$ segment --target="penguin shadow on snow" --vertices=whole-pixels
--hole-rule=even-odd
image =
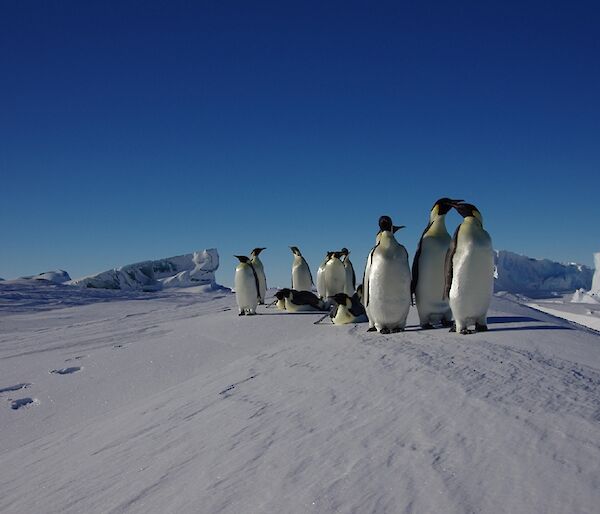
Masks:
[[[52,374],[65,375],[72,374],[78,372],[82,370],[82,367],[74,366],[75,367],[70,367],[58,369],[50,370],[49,373]]]
[[[540,324],[538,325],[528,325],[512,327],[489,327],[489,332],[510,331],[521,331],[544,330],[573,330],[573,327],[545,324]],[[488,325],[498,325],[512,323],[545,323],[544,321],[530,317],[520,316],[495,316],[487,318]]]

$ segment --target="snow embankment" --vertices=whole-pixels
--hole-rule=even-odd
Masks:
[[[564,264],[544,259],[535,259],[502,250],[495,253],[496,277],[494,287],[495,292],[505,291],[515,294],[525,294],[530,296],[549,295],[553,293],[560,293],[571,292],[577,289],[590,289],[594,270],[586,266],[577,264]]]
[[[216,286],[215,273],[219,265],[219,256],[216,249],[207,249],[199,252],[152,261],[146,261],[127,265],[117,269],[110,270],[94,275],[85,277],[71,281],[70,284],[82,287],[91,288],[136,291],[153,291],[171,287],[208,286]]]

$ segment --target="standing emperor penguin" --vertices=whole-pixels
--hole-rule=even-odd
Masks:
[[[255,270],[258,277],[259,287],[259,302],[261,305],[265,303],[265,297],[267,286],[266,282],[266,278],[263,265],[259,257],[260,252],[267,248],[254,248],[250,255],[250,262],[253,266]]]
[[[468,329],[469,325],[475,324],[475,332],[487,331],[487,314],[493,290],[493,275],[494,271],[492,242],[490,236],[483,228],[481,215],[477,208],[471,204],[464,203],[455,205],[456,210],[465,218],[456,231],[446,257],[445,265],[446,273],[445,293],[449,300],[449,304],[455,319],[455,326],[450,330],[466,334],[474,332]]]
[[[309,266],[297,246],[291,246],[290,248],[295,257],[292,266],[292,289],[300,291],[311,291],[312,289],[313,281]]]
[[[417,309],[419,314],[421,328],[427,329],[433,328],[433,324],[439,322],[445,327],[451,327],[452,313],[444,290],[445,284],[445,258],[451,242],[451,237],[446,229],[445,220],[446,214],[457,204],[463,200],[452,200],[448,198],[441,198],[435,202],[430,213],[429,222],[420,239],[413,261],[412,272],[411,293],[415,295]]]
[[[325,297],[332,297],[339,293],[344,292],[346,283],[346,273],[345,268],[340,259],[342,252],[333,252],[333,254],[326,264],[323,272],[325,291]]]
[[[317,292],[319,297],[322,298],[326,297],[325,290],[324,271],[327,263],[334,253],[335,252],[329,251],[326,254],[325,258],[319,267],[317,271]]]
[[[346,248],[342,248],[341,252],[344,256],[343,262],[345,270],[345,287],[344,291],[349,297],[353,296],[356,290],[356,278],[352,263],[349,258],[350,251]]]
[[[246,314],[251,315],[255,315],[259,299],[259,281],[255,270],[248,257],[244,256],[234,256],[240,261],[236,268],[234,283],[237,303],[239,308],[239,315],[241,316]]]
[[[407,251],[394,237],[394,231],[401,227],[393,227],[390,216],[382,216],[379,221],[380,231],[377,238],[378,242],[368,256],[365,271],[363,289],[363,300],[369,320],[369,331],[378,331],[385,334],[404,330],[411,302],[410,286],[411,278]]]

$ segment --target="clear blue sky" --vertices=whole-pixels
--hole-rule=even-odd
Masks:
[[[496,248],[557,260],[592,264],[592,251],[600,251],[600,10],[598,2],[323,2],[31,1],[4,0],[0,7],[0,276],[6,279],[62,267],[75,277],[136,261],[216,247],[222,255],[218,281],[231,285],[236,260],[231,256],[265,245],[264,260],[270,284],[288,284],[291,259],[288,245],[299,245],[314,269],[326,250],[349,247],[359,276],[382,213],[407,226],[399,237],[412,255],[434,199],[442,196],[461,197],[479,206]],[[449,220],[449,230],[459,221],[454,213]]]

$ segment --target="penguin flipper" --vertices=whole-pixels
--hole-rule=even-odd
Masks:
[[[314,287],[314,282],[310,268],[310,267],[307,262],[302,255],[302,259],[305,264],[306,264],[309,274],[311,282],[311,286],[312,284]]]
[[[248,263],[250,267],[252,270],[254,276],[256,289],[257,297],[260,301],[260,289],[258,276],[255,269],[254,265],[252,263]]]
[[[429,222],[427,226],[424,230],[419,241],[415,255],[413,261],[412,270],[411,291],[411,295],[415,294],[418,282],[419,274],[419,261],[421,253],[422,245],[423,238],[430,228],[434,222]]]
[[[377,243],[370,252],[368,256],[364,274],[363,279],[363,305],[366,307],[369,303],[369,281],[370,269],[373,259],[373,255],[375,251],[379,245],[379,243]]]
[[[453,258],[456,251],[458,235],[462,224],[457,227],[457,228],[452,239],[452,241],[446,255],[445,262],[445,277],[444,298],[449,298],[449,295],[452,283],[453,277]]]

